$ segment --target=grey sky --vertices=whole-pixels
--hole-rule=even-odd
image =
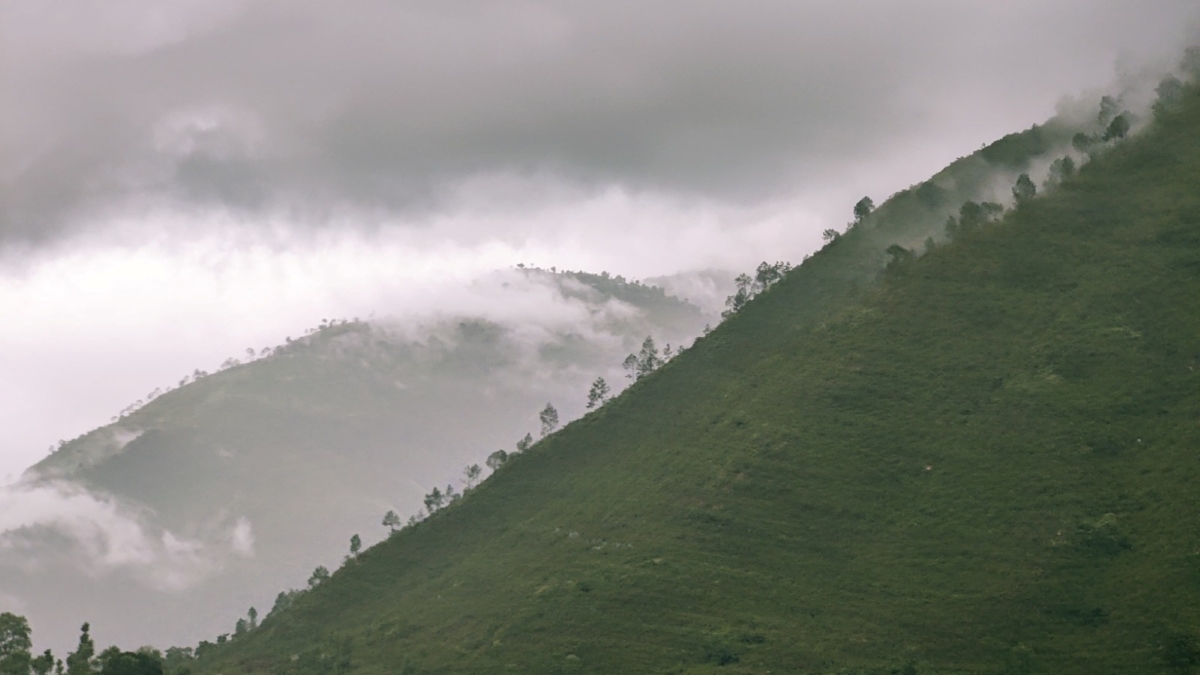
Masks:
[[[0,480],[35,460],[52,441],[80,434],[152,389],[250,347],[276,343],[325,317],[453,307],[456,289],[485,271],[523,262],[648,276],[706,267],[745,268],[764,258],[797,260],[818,244],[821,229],[844,224],[854,200],[867,193],[880,200],[997,137],[1048,118],[1063,95],[1097,96],[1117,73],[1172,58],[1195,31],[1200,10],[1193,0],[960,2],[671,2],[353,1],[115,0],[107,3],[0,0],[0,308],[11,328],[0,335],[0,402],[15,413],[0,436]]]
[[[848,168],[916,134],[931,134],[947,116],[986,113],[1028,124],[1030,106],[1047,116],[1046,101],[1107,76],[1122,53],[1140,59],[1176,48],[1197,15],[1192,2],[713,2],[383,2],[194,2],[44,3],[17,0],[3,4],[5,118],[2,131],[3,237],[38,241],[87,224],[99,211],[140,208],[149,201],[260,212],[281,210],[306,223],[329,224],[336,213],[391,213],[444,208],[447,193],[467,177],[499,173],[548,174],[586,186],[609,185],[738,201],[759,201]]]

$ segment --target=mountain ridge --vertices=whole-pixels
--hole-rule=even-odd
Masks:
[[[195,663],[201,673],[440,672],[886,672],[909,665],[921,672],[1158,672],[1183,667],[1200,631],[1198,537],[1185,515],[1200,513],[1195,493],[1200,337],[1200,202],[1194,190],[1200,175],[1200,94],[1192,87],[1177,109],[1160,111],[1154,127],[1098,156],[1057,189],[918,257],[896,252],[878,285],[858,285],[855,270],[843,270],[841,286],[809,283],[855,237],[896,235],[856,226],[669,364],[611,403],[535,445],[455,505],[364,553],[278,615]]]

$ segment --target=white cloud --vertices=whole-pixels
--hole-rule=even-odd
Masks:
[[[76,485],[61,480],[36,484],[22,483],[0,487],[0,564],[35,574],[52,562],[65,562],[90,576],[101,577],[119,572],[128,572],[153,589],[172,591],[188,588],[220,568],[225,557],[231,552],[244,557],[252,553],[253,542],[248,520],[239,520],[231,530],[231,537],[225,545],[186,538],[150,525],[148,516],[110,497],[96,494]]]

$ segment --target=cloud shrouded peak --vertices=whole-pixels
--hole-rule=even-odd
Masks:
[[[1180,43],[1195,10],[1185,1],[1099,7],[1084,2],[980,4],[929,2],[903,4],[662,2],[651,3],[405,2],[120,3],[47,12],[38,3],[16,0],[3,4],[5,115],[1,132],[2,236],[35,241],[108,212],[148,204],[289,212],[304,222],[329,222],[336,212],[387,214],[440,208],[463,180],[495,174],[549,175],[578,184],[712,196],[739,201],[760,199],[861,160],[929,128],[945,110],[969,113],[990,105],[996,114],[1072,89],[1071,78],[1092,82],[1112,70],[1114,49],[1151,53]]]

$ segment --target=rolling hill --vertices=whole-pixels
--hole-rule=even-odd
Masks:
[[[266,611],[278,588],[302,584],[317,565],[336,565],[356,532],[369,544],[385,536],[380,520],[389,509],[408,517],[421,508],[422,496],[435,486],[458,482],[464,468],[538,430],[537,412],[552,401],[566,421],[582,414],[589,384],[601,374],[619,391],[624,381],[620,361],[649,335],[674,344],[694,338],[714,317],[653,287],[606,275],[523,269],[497,273],[478,282],[480,297],[513,308],[504,313],[328,322],[250,361],[196,377],[62,447],[29,470],[15,493],[31,500],[90,501],[40,525],[5,533],[0,568],[0,597],[20,600],[42,640],[57,650],[73,643],[80,623],[92,621],[98,640],[163,644],[190,642],[226,629],[253,604]]]
[[[1200,348],[1200,93],[1192,87],[1159,108],[1147,129],[1104,150],[1044,195],[1026,199],[994,221],[957,225],[921,255],[914,249],[963,203],[953,178],[981,161],[1018,172],[1049,158],[1073,130],[1041,127],[1011,138],[890,200],[685,352],[613,401],[536,444],[454,504],[348,561],[339,571],[245,634],[205,650],[186,667],[199,673],[704,673],[708,672],[1133,673],[1188,672],[1200,661]],[[910,207],[921,217],[896,217]]]

